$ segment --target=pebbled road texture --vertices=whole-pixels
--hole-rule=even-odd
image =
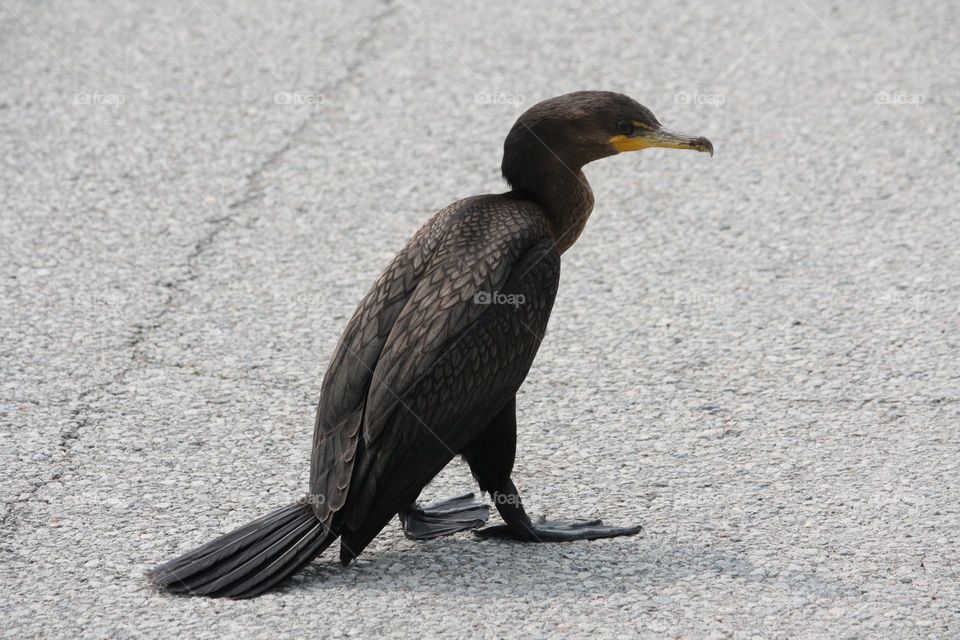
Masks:
[[[340,636],[960,638],[960,356],[960,215],[956,206],[960,16],[956,3],[698,2],[470,3],[449,8],[422,0],[347,3],[206,1],[62,4],[0,0],[0,468],[0,612],[7,637],[237,637]],[[516,478],[533,512],[646,526],[636,538],[540,546],[457,537],[413,544],[391,526],[356,564],[342,570],[329,553],[278,592],[244,603],[158,595],[142,579],[144,569],[299,496],[305,488],[314,405],[327,359],[353,307],[395,251],[432,212],[459,197],[504,189],[498,174],[502,139],[522,109],[540,99],[584,87],[624,91],[649,105],[667,126],[711,137],[717,156],[652,149],[588,166],[598,205],[582,239],[567,255],[549,334],[518,402],[521,434]],[[473,486],[464,466],[456,463],[427,488],[426,499],[459,494]]]

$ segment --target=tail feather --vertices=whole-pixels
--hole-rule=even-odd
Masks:
[[[321,552],[334,541],[334,537],[309,534],[301,537],[279,557],[259,572],[242,583],[232,588],[225,594],[229,597],[237,597],[244,593],[246,598],[258,595],[288,577]],[[317,523],[313,528],[319,530],[323,529],[323,524]]]
[[[149,579],[158,586],[171,592],[216,597],[242,598],[255,596],[270,588],[308,563],[326,549],[338,537],[316,519],[310,504],[294,503],[271,513],[154,569],[147,574]]]
[[[281,526],[278,522],[275,529],[249,546],[238,550],[232,555],[223,558],[215,565],[203,571],[198,572],[187,578],[180,580],[176,587],[176,592],[206,595],[234,582],[255,571],[265,560],[265,555],[281,541],[287,540],[290,533],[301,532],[310,526],[312,522],[305,522],[296,519]]]
[[[233,585],[239,586],[245,583],[247,578],[256,580],[264,567],[269,565],[272,561],[282,556],[289,547],[294,544],[312,527],[313,522],[295,522],[262,541],[262,550],[258,552],[256,548],[242,554],[221,569],[218,576],[194,590],[201,595],[212,594],[224,589],[224,595],[229,591],[233,591]]]
[[[271,531],[273,526],[281,526],[297,516],[299,505],[293,504],[273,512],[197,548],[150,571],[147,575],[156,583],[161,584],[179,582],[208,568],[238,551],[248,547],[264,537]]]

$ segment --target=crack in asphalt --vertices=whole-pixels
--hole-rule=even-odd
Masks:
[[[245,176],[245,184],[238,197],[226,205],[227,214],[210,218],[204,222],[212,227],[197,240],[181,264],[182,275],[172,279],[167,277],[155,281],[148,286],[169,289],[157,313],[132,325],[132,336],[125,346],[131,351],[130,363],[121,369],[108,381],[96,384],[80,392],[75,399],[64,429],[60,433],[56,451],[63,457],[53,464],[54,469],[42,480],[13,500],[6,503],[6,512],[0,520],[0,540],[5,548],[16,531],[23,506],[34,501],[35,496],[46,486],[62,477],[69,463],[72,451],[91,418],[89,414],[95,403],[87,398],[102,395],[109,386],[123,383],[128,375],[152,362],[143,351],[154,332],[163,326],[180,295],[186,292],[186,286],[201,277],[200,261],[224,231],[236,221],[249,206],[261,201],[264,196],[263,176],[278,165],[306,132],[314,117],[312,111],[284,136],[284,142],[269,154],[261,163]],[[341,76],[327,85],[328,90],[335,90],[350,80],[363,62],[364,49],[375,39],[378,26],[396,11],[398,4],[386,3],[385,8],[368,19],[364,35],[356,41],[344,55],[347,59]]]

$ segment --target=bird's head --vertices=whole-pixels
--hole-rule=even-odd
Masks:
[[[539,102],[521,115],[506,138],[504,149],[503,176],[512,184],[535,164],[555,161],[572,170],[578,170],[589,162],[620,153],[650,148],[689,149],[713,154],[713,145],[707,138],[682,134],[665,129],[650,110],[628,96],[607,91],[581,91],[560,96]]]

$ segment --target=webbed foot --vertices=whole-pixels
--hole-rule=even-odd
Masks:
[[[399,513],[405,536],[413,540],[427,540],[481,527],[486,523],[489,515],[489,506],[475,501],[473,492],[465,495],[445,500],[424,506],[415,505]]]
[[[474,531],[475,535],[482,537],[506,537],[519,540],[533,542],[556,542],[580,540],[589,540],[634,535],[642,531],[643,526],[621,527],[604,526],[601,520],[586,520],[582,519],[566,521],[540,519],[536,522],[497,525]]]

